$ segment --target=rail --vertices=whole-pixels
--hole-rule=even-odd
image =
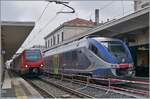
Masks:
[[[97,81],[103,81],[101,80],[106,81],[108,82],[108,86],[105,86],[105,88],[100,88],[106,90],[107,87],[107,90],[106,95],[110,90],[111,89],[125,91],[130,93],[142,95],[147,96],[149,96],[149,91],[142,90],[134,88],[129,88],[122,86],[119,87],[114,85],[113,86],[110,84],[113,84],[113,82],[120,82],[127,83],[136,84],[149,85],[149,82],[140,81],[128,80],[119,79],[111,78],[106,78],[108,79],[104,78],[94,78],[87,76],[80,75],[76,75],[72,74],[72,75],[65,74],[61,75],[61,79],[62,81],[65,77],[69,78],[68,77],[71,79],[71,83],[74,81],[72,80],[78,81],[86,84],[85,85],[83,88],[79,88],[81,89],[86,88],[88,86],[89,86],[90,81],[96,80]],[[78,80],[74,78],[76,77],[80,77],[85,79],[84,80],[82,79]],[[98,87],[97,85],[95,88]]]
[[[39,93],[42,94],[43,97],[46,98],[58,98],[56,97],[51,93],[44,89],[35,84],[31,81],[29,80],[25,80],[32,85],[36,90],[38,90]]]
[[[62,89],[68,92],[78,96],[81,98],[93,98],[93,97],[87,94],[80,92],[76,90],[74,90],[70,88],[64,86],[53,82],[44,80],[45,79],[40,78],[40,80],[46,83],[53,85],[58,88]]]

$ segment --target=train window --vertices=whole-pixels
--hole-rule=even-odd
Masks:
[[[106,57],[100,49],[98,52],[98,56],[104,60],[105,61],[110,62],[107,56]]]
[[[97,49],[97,47],[92,44],[91,43],[90,48],[97,56],[101,58],[105,61],[110,62],[108,58],[107,59],[107,55],[106,57],[101,50],[102,49]]]
[[[35,61],[41,59],[42,55],[41,57],[41,52],[39,50],[35,50],[31,51],[33,50],[29,50],[27,51],[26,52],[26,60],[31,61]]]
[[[96,55],[97,53],[97,48],[93,45],[91,45],[91,49]]]
[[[67,53],[64,53],[65,60],[70,60],[72,55],[71,54],[73,53],[69,52],[65,52]]]
[[[107,48],[107,50],[113,54],[118,53],[126,53],[125,47],[124,46],[121,42],[115,41],[106,41],[104,42],[104,41],[100,43]],[[106,45],[108,46],[105,46]]]

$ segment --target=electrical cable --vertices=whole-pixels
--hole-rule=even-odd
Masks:
[[[42,13],[36,21],[36,24],[39,20],[40,22],[40,20],[44,14],[44,13],[49,5],[51,3],[49,2],[48,2],[43,11],[42,12]]]
[[[35,38],[40,34],[40,32],[42,32],[45,28],[47,28],[47,26],[49,26],[49,24],[56,19],[59,13],[56,13],[56,15],[48,21],[36,34],[36,35],[35,35],[32,37],[33,39],[31,39],[30,41],[28,41],[29,43],[26,43],[25,47],[26,46],[26,48],[31,45],[30,44],[35,40]],[[61,8],[60,11],[64,8],[64,7]],[[37,34],[38,33],[38,34]]]
[[[59,13],[75,13],[75,9],[64,3],[70,3],[68,2],[64,2],[52,0],[45,0],[49,2],[46,6],[41,15],[38,19],[38,22],[44,13],[50,2],[55,2],[57,4],[61,4],[71,9],[72,11],[67,12],[66,10],[65,12],[61,11],[57,12],[56,16],[54,16],[55,19]],[[40,30],[38,33],[42,31],[42,29],[46,28],[49,24],[49,20],[48,23],[44,25],[45,26],[41,29]],[[33,40],[36,38],[32,39],[31,40],[29,43]],[[51,19],[54,20],[53,18]],[[37,36],[36,34],[35,36]],[[51,21],[51,20],[50,19],[50,21]],[[29,45],[29,44],[28,43],[28,45]],[[24,48],[24,47],[23,46],[23,48]]]
[[[55,2],[57,4],[61,4],[71,9],[73,11],[67,11],[69,12],[65,11],[65,12],[60,10],[60,11],[55,14],[57,15],[55,15],[53,20],[53,18],[47,22],[48,23],[44,25],[42,29],[40,29],[38,33],[42,32],[43,28],[44,29],[49,25],[50,21],[53,21],[57,16],[58,14],[63,13],[75,13],[75,9],[65,4],[65,3],[69,3],[68,2],[54,1],[49,0],[49,2]],[[35,38],[33,39],[31,39],[31,41],[29,43],[33,41]],[[35,36],[37,36],[36,34]],[[62,9],[63,9],[63,8],[62,7]],[[44,12],[44,11],[43,10],[43,12]],[[29,44],[28,43],[28,45],[29,45]]]
[[[123,13],[123,17],[124,15],[124,4],[123,0],[121,0],[122,9]]]

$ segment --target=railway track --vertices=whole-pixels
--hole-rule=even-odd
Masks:
[[[63,79],[63,80],[52,78],[45,77],[41,77],[41,79],[43,79],[49,82],[49,81],[54,82],[60,85],[62,85],[75,90],[78,91],[82,92],[83,93],[87,94],[95,98],[133,98],[134,96],[129,94],[125,94],[121,92],[110,89],[104,86],[96,85],[97,84],[93,84],[87,83],[89,84],[82,82],[84,81],[77,81],[73,80],[75,81],[68,79]]]
[[[115,85],[110,87],[113,89],[124,91],[135,94],[136,95],[147,97],[149,97],[149,91],[136,88],[125,85]]]
[[[49,82],[43,79],[41,79],[37,77],[34,76],[34,78],[32,77],[33,78],[26,76],[28,77],[24,76],[23,79],[25,80],[32,86],[45,98],[93,98],[93,97],[87,94],[80,92],[76,90],[74,90],[65,86],[57,84],[58,83],[50,82],[49,80]],[[11,71],[8,73],[12,76],[11,77],[15,76],[19,76],[17,74]]]
[[[70,88],[65,87],[67,86],[60,85],[56,83],[48,81],[47,81],[43,79],[37,78],[39,79],[33,80],[29,79],[27,80],[31,85],[37,89],[37,91],[39,91],[42,95],[43,96],[45,97],[43,98],[93,98],[93,97],[84,93],[82,93],[78,91],[74,90]]]
[[[67,78],[63,76],[63,77],[52,78],[52,76],[50,77],[42,76],[36,79],[24,79],[26,80],[45,98],[134,98],[132,97],[139,98],[148,98],[149,96],[149,90],[147,90],[131,86],[129,85],[133,85],[131,83],[116,85],[107,84],[109,85],[101,85],[93,83],[91,83],[90,78],[91,77],[87,77],[87,78],[83,80],[81,79],[77,79],[73,77],[71,77]],[[146,89],[147,87],[149,88],[146,83]],[[145,84],[144,82],[143,84]]]
[[[45,89],[36,84],[32,81],[31,80],[27,80],[27,82],[33,86],[44,98],[56,98],[53,94],[49,92]]]
[[[94,84],[90,83],[90,79],[90,78],[88,79],[89,81],[87,81],[84,79],[85,80],[79,79],[74,79],[76,78],[70,79],[70,76],[69,78],[63,77],[63,80],[67,80],[73,83],[77,83],[79,84],[81,83],[85,85],[87,84],[87,82],[91,84],[88,84],[88,87],[90,87],[94,88],[108,91],[108,89],[110,89],[114,91],[116,91],[129,96],[136,97],[147,97],[145,98],[149,97],[149,88],[148,90],[149,86],[149,83],[146,82],[146,83],[139,81],[136,82],[132,81],[125,81],[130,83],[115,85],[111,85],[111,84],[107,86],[108,85],[102,85]],[[134,84],[138,85],[135,83],[145,84],[144,87],[145,85],[147,89],[146,89],[141,86],[139,87],[140,86],[136,87],[132,85]]]

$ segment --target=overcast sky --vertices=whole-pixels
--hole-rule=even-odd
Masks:
[[[88,1],[81,1],[78,0],[74,1],[69,1],[69,5],[75,9],[76,13],[72,14],[60,14],[56,15],[57,12],[62,10],[66,11],[70,10],[69,9],[59,4],[51,3],[50,2],[42,17],[37,23],[37,20],[41,14],[48,2],[42,1],[2,1],[1,4],[1,20],[6,21],[31,21],[36,22],[36,24],[34,28],[31,32],[31,33],[23,45],[23,48],[28,48],[32,46],[33,45],[44,45],[44,39],[42,39],[57,27],[64,22],[78,17],[81,18],[83,18],[88,20],[91,18],[94,22],[94,16],[95,18],[94,11],[96,9],[100,9],[100,23],[101,21],[105,22],[108,18],[111,19],[117,18],[127,14],[132,13],[134,9],[134,5],[133,1],[108,1],[92,1],[94,0]],[[48,24],[47,25],[47,26],[44,25]],[[49,25],[48,23],[49,21]]]

